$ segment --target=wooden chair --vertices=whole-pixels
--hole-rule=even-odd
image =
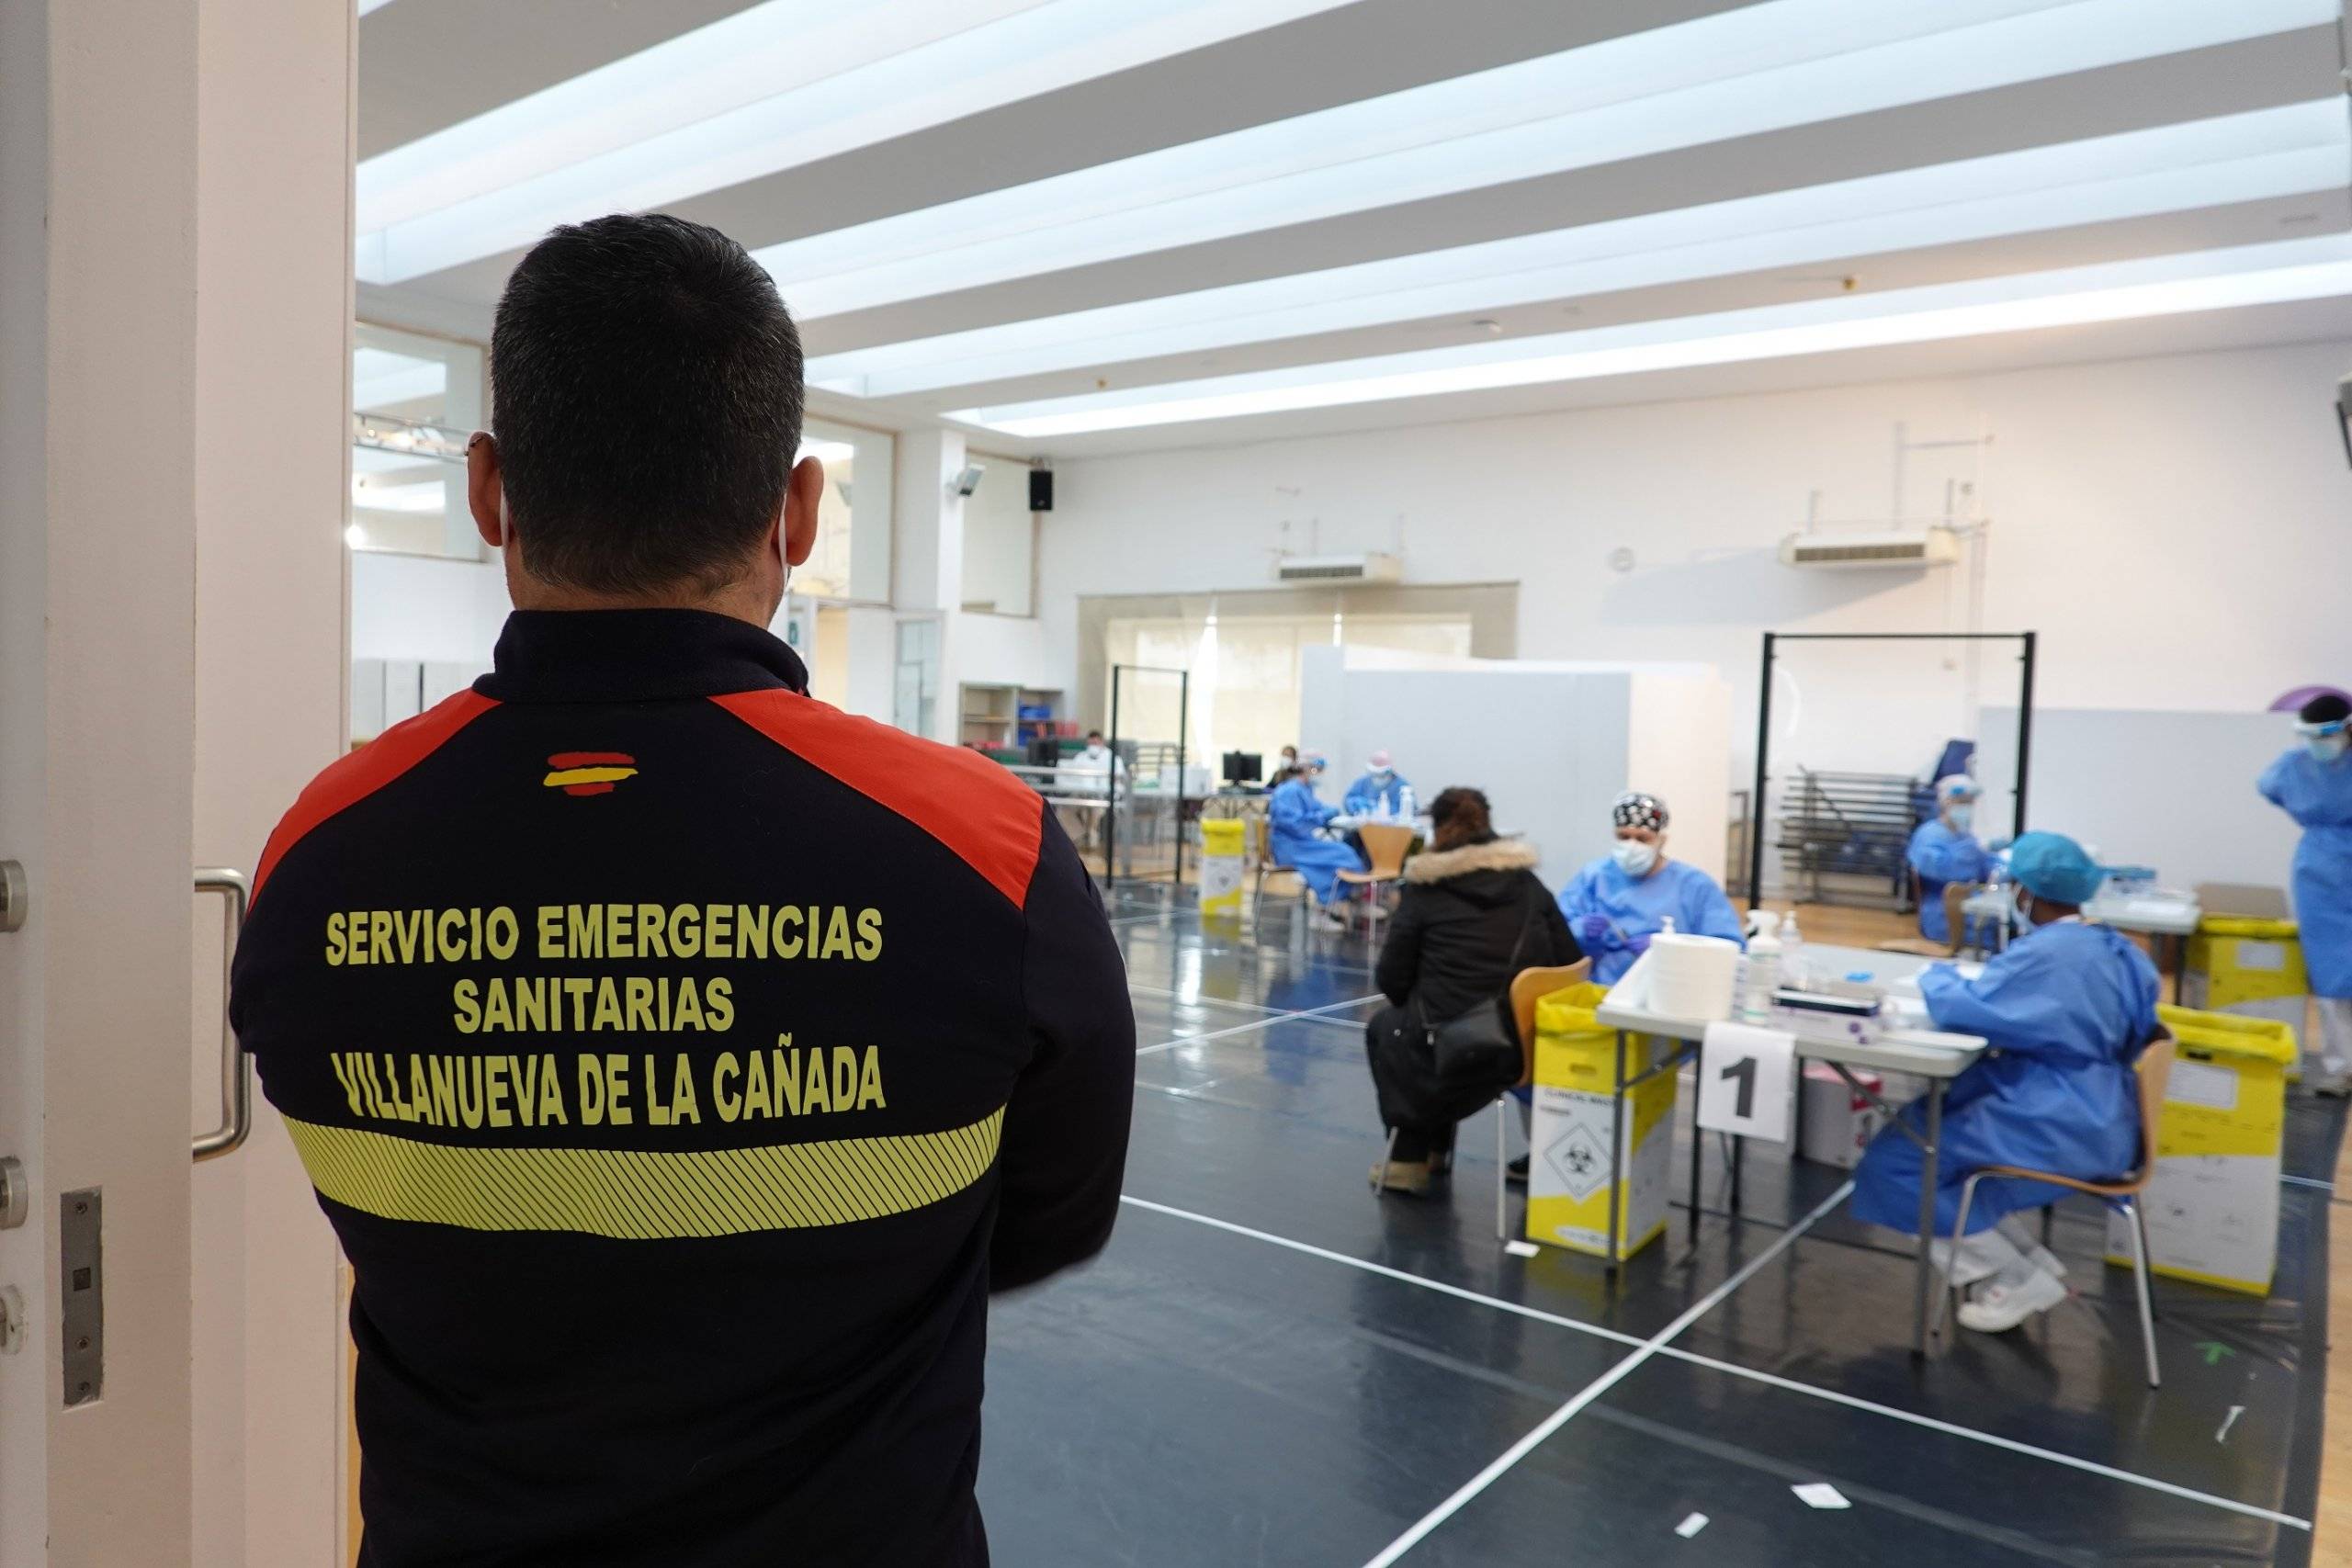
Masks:
[[[1363,871],[1340,870],[1336,876],[1344,886],[1369,889],[1367,922],[1367,935],[1375,934],[1382,911],[1381,897],[1385,889],[1401,880],[1404,864],[1417,833],[1410,826],[1370,824],[1359,830],[1371,866]]]
[[[1954,1249],[1966,1234],[1966,1223],[1978,1182],[1988,1178],[2016,1178],[2052,1184],[2100,1199],[2132,1218],[2135,1279],[2149,1386],[2160,1387],[2158,1355],[2154,1345],[2149,1249],[2142,1196],[2155,1170],[2156,1134],[2176,1052],[2176,1042],[2161,1032],[2144,1048],[2136,1066],[2141,1111],[2140,1149],[2135,1171],[2109,1182],[2088,1182],[2061,1175],[2007,1166],[1990,1166],[1973,1171],[1965,1181],[1952,1235]],[[1939,1299],[1935,1332],[1941,1334],[1944,1315],[1957,1295],[1957,1289],[1947,1285]]]
[[[1536,1032],[1534,1012],[1541,998],[1589,979],[1592,960],[1585,958],[1570,965],[1526,968],[1513,978],[1509,992],[1510,1004],[1521,1047],[1521,1074],[1514,1089],[1525,1089],[1532,1084]],[[1498,1239],[1507,1239],[1508,1166],[1507,1120],[1510,1097],[1508,1093],[1497,1100],[1497,1209]]]
[[[1940,894],[1950,939],[1940,945],[1925,938],[1894,939],[1876,943],[1876,950],[1939,959],[1957,956],[1965,945],[1966,929],[1962,908],[1968,898],[1982,889],[1980,885],[1955,882],[1946,884]],[[1918,893],[1917,874],[1910,873],[1915,903]]]
[[[1271,843],[1271,824],[1261,815],[1250,823],[1250,831],[1254,849],[1255,875],[1252,898],[1253,919],[1263,900],[1266,879],[1271,875],[1290,875],[1298,887],[1298,897],[1303,902],[1309,895],[1304,877],[1295,869],[1275,860]]]

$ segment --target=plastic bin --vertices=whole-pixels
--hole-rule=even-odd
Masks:
[[[1200,910],[1205,915],[1236,915],[1240,911],[1246,842],[1246,824],[1238,818],[1210,818],[1200,821],[1202,853],[1200,878]]]
[[[1624,1147],[1613,1147],[1612,1102],[1618,1032],[1598,1021],[1595,1012],[1608,987],[1586,983],[1555,992],[1537,1002],[1527,1235],[1532,1241],[1606,1256],[1611,1203],[1617,1205],[1620,1257],[1630,1256],[1666,1229],[1677,1075],[1662,1073],[1629,1091],[1623,1114]],[[1630,1079],[1673,1053],[1673,1043],[1641,1035],[1626,1035],[1624,1072]]]
[[[2153,1267],[2158,1273],[2257,1295],[2267,1295],[2275,1271],[2286,1075],[2297,1054],[2294,1032],[2278,1020],[2162,1005],[2158,1014],[2179,1045],[2156,1136],[2157,1169],[2144,1195]],[[2128,1267],[2132,1251],[2127,1221],[2111,1214],[2107,1245],[2108,1261]]]
[[[2270,1019],[2299,1032],[2305,1022],[2309,983],[2296,923],[2292,920],[2208,914],[2188,943],[2187,968],[2183,977],[2183,1001],[2188,1007],[2214,1012]]]

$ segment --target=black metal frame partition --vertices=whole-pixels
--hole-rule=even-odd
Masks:
[[[2012,837],[2025,832],[2037,642],[2036,632],[2009,633],[1784,634],[1768,631],[1763,634],[1754,782],[1748,821],[1747,908],[1751,912],[1760,907],[1769,783],[1772,687],[1777,645],[1789,642],[2005,641],[2019,643],[2020,682]]]
[[[1189,757],[1189,670],[1174,668],[1114,664],[1111,672],[1108,739],[1111,751],[1103,833],[1104,887],[1115,886],[1118,878],[1117,852],[1118,781],[1123,761],[1120,750],[1121,694],[1125,675],[1174,676],[1179,683],[1177,752],[1173,806],[1173,882],[1182,885],[1183,866],[1185,787],[1184,777]]]

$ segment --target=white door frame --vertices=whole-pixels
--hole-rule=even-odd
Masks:
[[[27,1345],[0,1361],[0,1566],[135,1563],[151,1568],[335,1562],[338,1386],[332,1250],[320,1269],[317,1217],[272,1125],[198,1184],[190,1159],[194,1048],[217,1054],[217,995],[198,998],[190,976],[217,973],[218,949],[199,953],[191,871],[199,857],[250,867],[270,817],[334,750],[341,724],[343,424],[347,366],[351,14],[302,0],[9,0],[0,6],[0,856],[25,863],[31,905],[23,929],[0,936],[0,1153],[23,1159],[30,1180],[30,1223],[0,1234],[0,1280],[26,1303]],[[104,1385],[94,1401],[65,1404],[60,1203],[88,1187],[101,1190]],[[242,1287],[226,1302],[210,1274],[193,1310],[198,1235],[209,1269]],[[235,1400],[215,1399],[233,1338]],[[195,1332],[206,1315],[234,1323],[233,1336]]]

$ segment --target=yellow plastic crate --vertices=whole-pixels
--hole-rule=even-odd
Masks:
[[[2295,921],[2229,916],[2206,916],[2188,944],[2185,998],[2193,1007],[2274,1018],[2290,1024],[2300,1024],[2310,985]]]
[[[2160,1005],[2158,1016],[2179,1047],[2156,1133],[2157,1170],[2144,1196],[2154,1268],[2158,1273],[2259,1295],[2267,1294],[2275,1269],[2280,1158],[2287,1069],[2298,1057],[2294,1031],[2274,1019]],[[2108,1261],[2128,1265],[2131,1242],[2120,1218],[2110,1221]]]

